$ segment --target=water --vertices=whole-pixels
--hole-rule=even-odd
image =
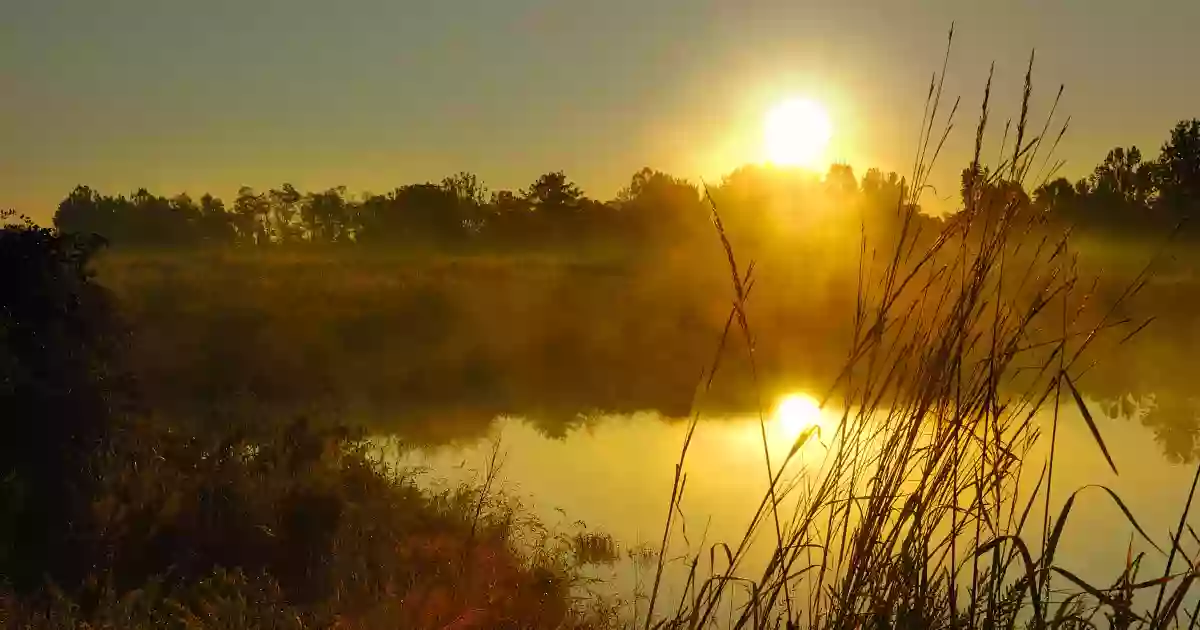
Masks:
[[[550,438],[521,418],[499,419],[492,434],[500,439],[504,457],[501,477],[505,491],[515,495],[545,523],[565,528],[579,520],[591,530],[610,534],[626,549],[645,545],[658,550],[686,422],[668,420],[652,413],[596,417],[558,439]],[[1061,409],[1050,512],[1055,516],[1070,493],[1091,484],[1103,484],[1119,495],[1155,542],[1166,550],[1190,487],[1194,467],[1165,458],[1153,434],[1134,419],[1106,417],[1097,411],[1094,416],[1120,474],[1113,474],[1075,408]],[[688,480],[682,504],[683,525],[676,530],[669,557],[691,556],[716,542],[739,542],[768,485],[758,415],[704,419],[698,426],[684,468]],[[1139,579],[1160,576],[1165,559],[1137,537],[1119,509],[1101,489],[1084,489],[1075,503],[1055,563],[1096,584],[1110,585],[1124,567],[1128,550],[1149,552]],[[400,463],[429,467],[429,478],[455,482],[478,476],[493,448],[489,438],[472,442],[406,452]],[[835,420],[813,409],[809,398],[802,395],[789,400],[766,420],[767,440],[773,461],[778,463],[801,431],[816,423],[828,438]],[[626,596],[646,588],[653,572],[622,561],[600,575],[610,592]],[[1047,430],[1028,458],[1021,486],[1029,488],[1036,479],[1048,452]],[[817,468],[826,448],[814,438],[801,451],[796,470]],[[766,562],[771,546],[760,541],[751,551],[741,573],[750,576]],[[683,580],[683,563],[673,562],[666,578],[667,601],[678,595]],[[1030,517],[1025,536],[1035,541],[1043,520],[1040,498]],[[770,527],[763,529],[760,538],[774,538]],[[1189,523],[1200,527],[1200,519],[1191,517]],[[1190,554],[1196,544],[1183,544]],[[1187,566],[1177,558],[1175,567]]]

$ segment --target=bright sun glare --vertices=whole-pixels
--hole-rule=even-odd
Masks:
[[[802,98],[793,98],[778,104],[767,114],[764,125],[764,145],[766,157],[771,163],[782,166],[795,166],[818,168],[833,134],[832,123],[824,108],[817,102]]]
[[[782,399],[775,410],[774,419],[784,433],[790,438],[794,438],[811,427],[820,423],[821,411],[818,402],[810,396],[805,394],[792,394]]]

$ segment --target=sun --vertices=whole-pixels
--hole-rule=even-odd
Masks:
[[[804,98],[794,98],[779,103],[768,112],[764,122],[764,149],[767,160],[776,165],[798,167],[819,168],[833,134],[832,123],[825,109],[818,102]]]
[[[821,411],[818,402],[812,397],[806,394],[792,394],[782,399],[777,406],[774,413],[774,420],[783,434],[793,439],[812,426],[819,425],[821,421]]]

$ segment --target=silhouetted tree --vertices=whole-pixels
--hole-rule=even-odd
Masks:
[[[236,237],[236,233],[231,216],[227,212],[223,202],[209,194],[205,194],[200,200],[197,227],[199,234],[199,240],[203,243],[213,245],[224,245],[232,243]]]
[[[251,188],[243,186],[239,190],[234,205],[235,224],[241,241],[250,245],[265,246],[269,241],[266,223],[270,210],[270,204],[265,195],[258,194]]]
[[[300,207],[301,220],[307,232],[310,241],[330,243],[344,240],[348,237],[347,226],[349,215],[348,206],[345,196],[345,187],[335,187],[319,193],[310,193],[304,199]]]
[[[1172,130],[1169,138],[1162,148],[1160,156],[1154,167],[1154,179],[1159,189],[1161,203],[1168,216],[1175,219],[1195,213],[1200,207],[1200,120],[1194,119],[1179,122]]]
[[[456,193],[438,184],[426,183],[401,187],[386,196],[373,196],[364,201],[362,208],[363,218],[363,239],[369,242],[391,242],[426,243],[438,245],[449,245],[461,242],[467,234],[466,218]]]
[[[488,189],[475,174],[467,172],[461,172],[443,179],[440,186],[446,191],[452,194],[462,203],[477,207],[482,206],[487,202],[489,195]]]
[[[301,202],[306,198],[291,183],[284,183],[281,188],[269,191],[270,212],[275,233],[282,244],[300,240],[303,232],[303,226],[297,225],[297,217],[300,212]]]
[[[71,233],[104,235],[110,239],[118,235],[114,233],[116,217],[111,206],[104,203],[104,198],[87,186],[79,185],[59,204],[53,223],[62,232]]]
[[[1033,195],[1033,201],[1036,209],[1045,214],[1057,214],[1067,217],[1075,218],[1077,211],[1077,205],[1080,195],[1075,187],[1067,179],[1059,177],[1036,188]]]
[[[855,176],[852,167],[847,164],[839,164],[835,163],[830,166],[825,178],[825,182],[828,189],[836,195],[844,199],[855,195],[859,192],[858,181]]]
[[[521,195],[510,190],[501,190],[493,193],[484,210],[484,233],[492,242],[510,246],[528,243],[533,232],[535,219],[533,214],[531,204]]]
[[[113,393],[120,390],[115,364],[120,335],[109,294],[92,282],[86,265],[103,241],[99,238],[68,235],[26,223],[12,224],[5,215],[7,225],[0,230],[0,301],[0,403],[4,410],[3,434],[0,438],[0,562],[0,580],[9,580],[22,589],[40,586],[45,575],[66,586],[76,585],[84,577],[75,570],[88,564],[77,556],[83,546],[78,515],[85,514],[92,479],[91,456],[102,451],[120,401]]]
[[[570,181],[561,170],[542,175],[525,191],[524,196],[536,218],[538,227],[543,230],[543,234],[552,238],[561,238],[573,234],[582,206],[583,194],[579,187]]]
[[[461,220],[463,229],[471,234],[477,234],[482,230],[486,213],[484,209],[488,199],[488,190],[475,174],[465,172],[461,172],[456,175],[442,179],[441,188],[454,198],[456,205],[455,212]]]
[[[860,191],[866,198],[868,205],[879,208],[886,208],[893,209],[898,207],[902,193],[903,180],[896,172],[888,172],[886,175],[878,169],[873,168],[868,170],[861,180]]]
[[[1149,176],[1149,164],[1143,163],[1141,153],[1135,146],[1128,149],[1118,147],[1110,151],[1103,162],[1095,169],[1090,179],[1091,190],[1100,200],[1129,209],[1142,208],[1152,193],[1152,180]]]
[[[621,227],[635,237],[653,241],[673,238],[680,239],[694,236],[699,229],[709,227],[709,213],[702,205],[697,188],[685,180],[646,167],[634,174],[628,186],[619,193],[617,200],[620,210]]]

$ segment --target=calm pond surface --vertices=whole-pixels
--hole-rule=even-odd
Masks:
[[[567,527],[580,520],[590,529],[612,535],[623,550],[647,544],[657,552],[686,422],[666,419],[650,412],[629,415],[593,417],[561,438],[551,438],[521,418],[498,419],[491,438],[404,452],[400,464],[427,467],[427,481],[455,482],[479,477],[492,451],[493,439],[498,435],[504,457],[501,477],[505,491],[515,496],[546,524]],[[1102,484],[1117,492],[1156,544],[1166,549],[1190,487],[1195,465],[1168,459],[1152,431],[1133,418],[1104,416],[1100,404],[1089,404],[1120,474],[1112,473],[1075,406],[1061,408],[1050,512],[1056,515],[1070,493],[1090,484]],[[686,460],[687,487],[682,503],[687,540],[677,528],[668,557],[679,558],[700,552],[715,542],[737,543],[761,500],[767,484],[758,416],[701,419]],[[1099,489],[1085,490],[1075,502],[1055,563],[1104,586],[1110,584],[1124,567],[1127,549],[1148,551],[1139,579],[1149,579],[1160,573],[1166,559],[1134,536],[1134,531],[1115,504]],[[774,461],[778,463],[800,431],[816,422],[830,433],[837,415],[817,411],[810,398],[800,395],[767,418],[767,434]],[[628,596],[653,579],[653,570],[624,561],[599,574],[613,591]],[[1050,432],[1046,431],[1027,457],[1022,488],[1036,480],[1047,454]],[[826,448],[813,440],[802,449],[796,471],[819,467]],[[754,546],[740,574],[753,575],[769,555],[771,539]],[[668,593],[676,596],[684,575],[682,561],[674,561],[665,580]],[[1035,541],[1044,515],[1039,506],[1031,512],[1025,535]],[[1184,542],[1189,555],[1196,545]],[[1193,526],[1200,525],[1200,518],[1190,517]]]

